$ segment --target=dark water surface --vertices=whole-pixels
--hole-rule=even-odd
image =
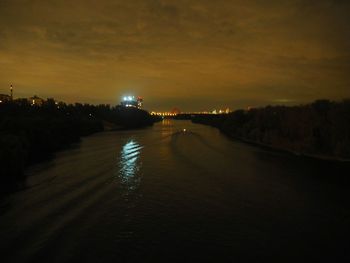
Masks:
[[[239,262],[278,259],[282,262],[314,262],[331,259],[336,263],[349,258],[350,222],[349,183],[346,166],[300,159],[284,154],[268,151],[230,140],[213,128],[184,121],[166,120],[146,130],[106,132],[84,138],[77,147],[61,152],[51,161],[37,165],[29,170],[28,189],[12,195],[1,201],[0,229],[1,237],[1,262],[171,262]]]

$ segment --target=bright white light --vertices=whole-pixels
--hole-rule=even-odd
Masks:
[[[121,179],[122,183],[127,189],[129,191],[135,190],[139,186],[141,178],[138,173],[140,168],[141,168],[141,164],[139,160],[143,146],[139,145],[136,141],[130,140],[122,147],[119,163],[120,170],[119,171],[119,176]]]
[[[123,97],[123,100],[126,101],[127,101],[127,97]]]
[[[131,101],[132,100],[132,96],[128,96],[128,100]]]

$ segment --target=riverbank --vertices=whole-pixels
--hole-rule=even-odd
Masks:
[[[238,140],[257,146],[267,148],[271,150],[280,151],[308,158],[313,158],[330,161],[350,162],[350,101],[337,102],[323,101],[317,101],[311,104],[290,107],[280,106],[269,106],[261,108],[246,110],[238,110],[229,114],[213,115],[197,115],[192,118],[192,122],[209,125],[217,128],[222,132],[232,138]]]
[[[312,159],[328,161],[333,162],[340,162],[349,163],[350,165],[350,158],[341,158],[327,155],[323,155],[311,154],[293,151],[285,148],[276,147],[268,144],[265,144],[254,141],[248,140],[243,138],[239,138],[231,135],[225,132],[221,131],[224,134],[228,137],[233,140],[239,141],[250,145],[264,149],[271,151],[289,154],[295,156]]]
[[[133,130],[126,132],[103,132],[84,138],[78,146],[58,153],[50,162],[41,163],[30,169],[31,174],[27,181],[27,189],[4,198],[0,204],[0,220],[2,256],[3,262],[25,262],[50,261],[55,254],[54,262],[117,262],[122,259],[126,262],[154,262],[173,261],[181,262],[190,259],[195,262],[229,262],[237,258],[244,262],[258,262],[262,257],[274,261],[284,261],[287,255],[290,262],[296,262],[302,258],[314,262],[330,261],[337,254],[349,260],[348,245],[349,192],[350,178],[340,164],[306,160],[283,154],[277,154],[234,141],[208,126],[194,124],[189,121],[174,121],[170,119],[141,131]],[[189,132],[172,135],[184,129]]]
[[[96,106],[87,104],[83,104],[67,105],[63,103],[57,104],[52,100],[48,100],[43,105],[37,106],[30,105],[26,100],[13,102],[1,103],[0,107],[0,194],[4,194],[16,190],[25,180],[24,169],[30,165],[49,158],[56,152],[70,146],[73,143],[79,142],[81,137],[106,130],[139,128],[152,125],[156,121],[147,111],[136,109],[127,109],[120,107],[111,108],[107,105],[100,105]]]

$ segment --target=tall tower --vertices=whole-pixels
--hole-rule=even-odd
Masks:
[[[11,83],[10,88],[10,92],[11,102],[13,99],[13,87]]]

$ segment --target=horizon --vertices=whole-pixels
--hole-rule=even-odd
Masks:
[[[350,262],[349,240],[350,208],[350,0],[128,0],[0,0],[0,234],[1,262],[233,262],[285,261],[296,262]]]
[[[326,98],[317,98],[311,101],[298,102],[296,101],[283,101],[285,100],[278,101],[274,101],[273,103],[250,105],[242,103],[239,103],[243,106],[239,107],[221,106],[220,105],[216,107],[210,108],[209,107],[205,108],[190,110],[184,110],[179,108],[175,106],[170,108],[165,108],[161,109],[153,108],[141,107],[145,110],[151,112],[170,112],[175,109],[180,110],[180,113],[193,112],[209,112],[229,109],[231,113],[232,112],[238,110],[250,108],[263,108],[269,106],[301,106],[311,104],[316,101],[327,100],[331,102],[339,102],[350,99],[350,97],[343,98],[334,100]],[[64,101],[51,96],[45,97],[41,96],[37,94],[34,94],[27,97],[22,96],[20,97],[13,96],[13,100],[20,99],[27,99],[31,97],[35,97],[36,96],[44,100],[53,99],[58,102],[61,102],[67,104],[89,104],[94,106],[103,105],[108,105],[112,107],[116,106],[121,105],[122,100],[125,96],[130,94],[125,94],[121,96],[119,102],[111,103],[100,103],[92,101],[93,102],[79,101]],[[1,92],[0,88],[0,94],[9,95],[5,92]]]

